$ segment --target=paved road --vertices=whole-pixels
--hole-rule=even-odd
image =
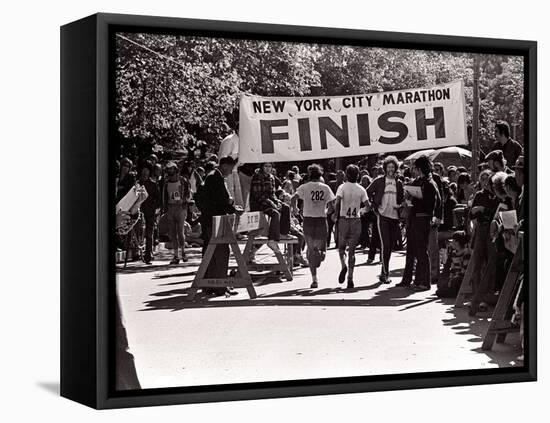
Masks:
[[[254,277],[258,298],[250,300],[245,290],[239,290],[239,295],[229,298],[198,299],[194,302],[185,302],[186,292],[191,283],[200,260],[200,252],[192,249],[189,262],[178,266],[168,266],[166,261],[155,261],[151,267],[133,263],[119,273],[117,286],[131,351],[135,357],[137,372],[143,388],[149,388],[312,378],[488,368],[517,365],[515,358],[519,355],[518,336],[509,336],[508,344],[496,346],[495,351],[481,352],[482,337],[487,326],[487,317],[469,318],[465,310],[455,310],[450,301],[440,301],[431,291],[417,293],[393,286],[399,281],[405,259],[401,253],[394,253],[391,265],[393,280],[392,285],[380,285],[376,280],[381,266],[365,266],[366,255],[358,254],[354,290],[349,291],[338,285],[337,278],[340,266],[337,251],[330,249],[321,268],[318,289],[310,289],[310,278],[308,269],[296,269],[294,281],[289,282],[258,276]],[[260,251],[259,260],[271,260],[266,248]]]

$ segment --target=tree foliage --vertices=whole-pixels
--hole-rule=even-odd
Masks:
[[[230,130],[227,125],[238,115],[238,98],[244,94],[275,96],[335,95],[359,94],[428,86],[463,78],[465,84],[468,124],[471,123],[473,72],[473,55],[460,53],[311,44],[131,33],[118,35],[116,41],[116,116],[119,153],[133,156],[151,151],[172,150],[204,155],[208,150],[216,151],[220,141]],[[490,145],[494,120],[503,119],[518,127],[518,139],[523,140],[523,62],[522,57],[483,55],[480,83],[480,132],[482,147]]]

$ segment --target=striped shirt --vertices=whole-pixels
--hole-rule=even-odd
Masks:
[[[471,251],[469,247],[466,247],[459,251],[455,250],[451,250],[451,260],[450,275],[452,278],[460,276],[464,276],[471,256]]]

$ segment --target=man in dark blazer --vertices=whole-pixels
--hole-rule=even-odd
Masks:
[[[237,211],[228,192],[223,178],[230,175],[236,163],[234,159],[229,156],[221,158],[219,163],[219,167],[213,170],[207,175],[204,183],[200,190],[198,205],[201,211],[201,218],[202,238],[204,241],[202,253],[205,253],[212,235],[213,224],[212,221],[213,216],[216,216],[235,213]],[[205,274],[205,278],[223,278],[227,277],[228,264],[229,260],[229,245],[217,245],[216,249]],[[203,291],[208,294],[221,295],[228,294],[235,295],[237,292],[227,288],[208,288]]]

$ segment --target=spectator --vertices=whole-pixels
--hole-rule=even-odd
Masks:
[[[434,218],[431,225],[429,237],[429,246],[431,281],[432,284],[437,284],[438,282],[440,270],[440,264],[439,245],[438,241],[439,237],[438,233],[439,231],[439,225],[443,222],[444,216],[443,214],[445,198],[444,194],[442,178],[436,173],[432,173],[432,177],[438,188],[439,194],[439,199],[436,205]]]
[[[447,167],[447,176],[448,180],[452,183],[456,183],[458,178],[458,176],[457,167],[452,165]]]
[[[450,238],[454,226],[454,210],[458,204],[453,192],[452,191],[448,182],[446,180],[443,184],[444,210],[443,215],[444,217],[442,222],[438,229],[438,244],[439,248],[444,247],[446,240]]]
[[[516,162],[519,156],[523,155],[523,148],[520,143],[514,140],[510,136],[510,129],[509,124],[505,121],[498,121],[495,125],[495,129],[494,134],[496,139],[492,146],[491,151],[499,150],[502,151],[504,158],[511,167]]]
[[[399,210],[402,206],[404,195],[402,182],[395,176],[398,168],[398,162],[395,156],[387,156],[383,163],[384,176],[379,176],[371,183],[367,189],[367,193],[370,200],[377,219],[377,229],[379,233],[381,244],[382,267],[379,279],[383,283],[391,283],[389,276],[389,265],[392,249],[396,246],[399,232]]]
[[[472,256],[473,264],[472,285],[474,296],[470,305],[470,315],[476,315],[480,304],[481,294],[480,285],[483,268],[489,262],[496,253],[495,247],[489,235],[490,224],[496,211],[499,202],[492,191],[490,185],[490,179],[493,174],[490,170],[485,170],[479,174],[479,180],[480,190],[475,194],[470,211],[470,219],[475,220],[476,226],[473,241]],[[494,275],[494,269],[488,269],[492,271]],[[489,274],[486,278],[490,279]]]
[[[283,183],[283,187],[282,187],[285,192],[292,196],[296,192],[295,185],[294,187],[295,176],[296,176],[294,172],[289,170],[287,173],[287,177]]]
[[[203,257],[207,249],[212,236],[213,224],[213,216],[219,216],[243,211],[235,207],[226,187],[224,178],[231,174],[236,162],[231,156],[221,158],[219,167],[210,172],[206,178],[203,186],[201,189],[201,222],[203,245]],[[226,244],[217,244],[215,250],[205,274],[205,278],[223,278],[227,277],[228,264],[229,258],[229,246]],[[208,288],[203,290],[206,294],[221,295],[234,295],[238,293],[229,288]]]
[[[522,188],[518,184],[516,175],[508,175],[504,182],[504,187],[506,191],[507,196],[511,199],[514,210],[518,210],[520,205],[519,201]]]
[[[191,199],[190,185],[188,179],[179,175],[178,167],[175,163],[171,162],[166,165],[167,174],[167,178],[163,188],[161,197],[162,207],[168,221],[170,236],[174,251],[173,258],[170,264],[179,264],[179,250],[181,247],[181,253],[182,261],[186,263],[187,259],[185,252],[185,241],[184,226],[187,216],[188,205]]]
[[[406,194],[406,196],[412,204],[409,216],[410,221],[408,227],[407,236],[408,240],[407,245],[407,254],[406,265],[401,283],[397,286],[404,287],[408,287],[412,284],[413,271],[414,267],[415,279],[413,289],[420,291],[426,291],[430,289],[431,282],[430,259],[428,252],[428,248],[430,231],[435,216],[437,204],[441,201],[438,187],[432,176],[431,163],[428,157],[422,156],[414,161],[414,171],[417,177],[411,185],[421,188],[422,196]]]
[[[509,174],[514,173],[511,169],[506,166],[506,160],[501,150],[492,150],[486,157],[487,162],[490,169],[494,172],[505,172]]]
[[[118,176],[116,179],[116,202],[120,201],[130,190],[134,185],[136,181],[134,175],[131,171],[133,167],[133,164],[131,160],[125,157],[120,160],[120,167]]]
[[[519,156],[514,166],[515,170],[515,177],[518,185],[521,189],[518,199],[518,206],[517,211],[518,215],[517,217],[520,228],[522,226],[521,222],[524,218],[524,156]]]
[[[444,177],[444,167],[442,163],[441,162],[437,162],[435,163],[434,164],[434,173],[438,175],[442,178]]]
[[[288,235],[290,228],[290,211],[288,205],[283,203],[276,197],[275,193],[277,189],[275,178],[272,172],[273,168],[272,163],[263,163],[262,167],[252,176],[250,191],[250,211],[261,211],[270,217],[268,237],[269,240],[267,244],[274,252],[279,253],[278,242],[281,238],[281,234]]]
[[[153,168],[152,162],[146,162],[142,167],[140,173],[140,178],[139,183],[144,187],[148,194],[148,196],[141,206],[141,210],[144,216],[145,224],[145,245],[144,262],[151,265],[154,238],[154,234],[156,223],[156,217],[158,210],[160,207],[160,194],[158,186],[151,178],[151,172]]]
[[[475,193],[474,187],[473,187],[470,174],[462,172],[458,175],[457,182],[457,186],[458,188],[457,193],[457,197],[456,199],[459,204],[464,204],[464,205],[468,204],[470,200],[472,200]]]
[[[461,285],[471,257],[471,251],[469,247],[469,238],[465,231],[455,231],[449,241],[449,250],[450,270],[448,279],[443,283],[439,285],[435,295],[441,298],[455,298],[457,295]]]
[[[501,218],[498,212],[514,210],[513,199],[507,193],[505,186],[505,182],[508,177],[515,181],[515,177],[502,172],[497,172],[491,179],[494,192],[499,201],[496,212],[491,223],[490,230],[491,239],[495,246],[496,254],[496,258],[494,286],[494,290],[499,292],[504,282],[508,269],[513,257],[513,253],[506,248],[504,235],[504,231]]]
[[[293,167],[292,165],[292,170],[294,173],[294,180],[298,185],[301,181],[301,175],[300,171],[299,166],[295,165]],[[297,188],[297,187],[298,186],[294,187]]]

